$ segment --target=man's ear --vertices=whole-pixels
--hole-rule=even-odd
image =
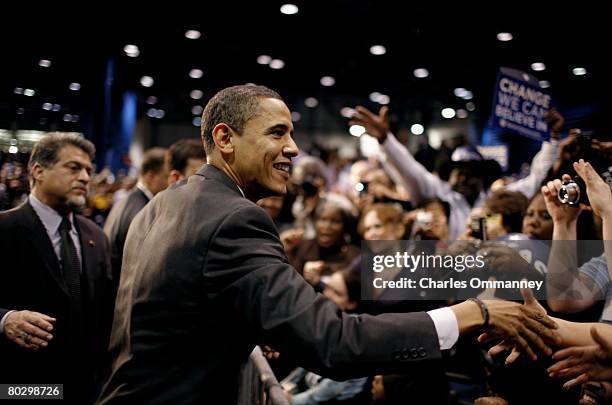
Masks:
[[[356,301],[349,301],[347,305],[347,310],[353,310],[357,308],[358,304],[358,302]]]
[[[181,174],[178,170],[172,169],[169,174],[169,184],[174,183],[180,180],[181,180],[182,175]]]
[[[232,143],[233,132],[227,124],[223,123],[219,123],[213,128],[212,133],[212,137],[217,149],[222,153],[227,154],[234,152],[234,147]]]
[[[36,163],[32,166],[31,171],[31,177],[37,182],[39,182],[44,180],[44,176],[45,168],[41,165],[38,163]]]

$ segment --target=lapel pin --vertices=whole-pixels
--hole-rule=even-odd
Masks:
[[[95,245],[96,245],[94,240],[89,240],[88,243],[91,247],[95,247]]]

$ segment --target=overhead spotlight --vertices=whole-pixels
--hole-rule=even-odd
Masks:
[[[192,119],[192,125],[198,127],[202,126],[201,125],[201,117],[197,116]]]
[[[18,147],[13,145],[11,145],[8,150],[10,154],[14,154],[18,153]]]
[[[194,115],[198,115],[198,116],[202,114],[203,110],[202,106],[198,105],[196,105],[192,107],[191,112]]]
[[[349,132],[352,136],[359,137],[365,133],[366,131],[365,127],[364,127],[360,125],[353,125],[349,127]]]
[[[147,111],[147,116],[151,118],[152,118],[156,117],[157,111],[157,109],[153,108],[149,108]]]
[[[297,14],[299,10],[297,6],[293,4],[283,4],[280,9],[281,13],[287,15],[292,15]]]
[[[43,103],[42,108],[43,110],[50,111],[52,110],[53,106],[51,103],[45,102],[47,103]]]
[[[410,129],[413,134],[416,135],[420,135],[424,133],[424,129],[423,125],[419,124],[413,124]]]
[[[190,92],[190,98],[195,99],[193,100],[198,100],[202,98],[203,97],[203,93],[201,90],[195,89]]]
[[[550,86],[550,82],[546,80],[543,80],[539,81],[539,84],[541,88],[546,89],[544,88],[549,88]]]
[[[257,63],[263,65],[269,65],[272,59],[269,55],[261,55],[257,57]]]
[[[429,76],[429,73],[427,69],[423,68],[416,68],[413,73],[416,78],[425,78]]]
[[[355,110],[353,108],[347,107],[343,107],[340,111],[340,113],[343,117],[348,118],[353,118],[351,117],[355,114]]]
[[[467,110],[473,112],[471,111],[475,111],[476,107],[474,103],[473,102],[470,102],[466,103],[466,108]]]
[[[383,94],[382,93],[378,99],[378,103],[382,105],[386,105],[390,103],[390,97],[387,95]]]
[[[200,31],[194,30],[189,30],[185,32],[185,36],[188,40],[189,39],[195,40],[200,38],[201,36],[201,35]]]
[[[197,79],[201,78],[203,75],[203,71],[200,69],[191,69],[190,73],[189,71],[189,76],[192,78]]]
[[[159,119],[163,118],[165,115],[165,111],[161,109],[157,109],[155,117]]]
[[[61,105],[57,104],[53,104],[52,109],[52,111],[57,112],[59,112],[61,109]]]
[[[497,39],[502,42],[507,42],[512,40],[513,39],[513,35],[511,33],[505,32],[501,32],[497,34]]]
[[[284,61],[280,59],[274,59],[270,61],[269,66],[270,68],[275,69],[282,69],[285,65]]]
[[[72,117],[72,122],[75,123],[79,122],[80,118],[79,115],[73,114]]]
[[[579,76],[586,75],[587,71],[584,67],[577,67],[572,69],[572,73],[577,76]]]
[[[144,76],[140,79],[140,83],[143,87],[147,87],[147,88],[151,87],[154,83],[154,79],[150,76]]]
[[[32,89],[26,88],[23,93],[26,96],[31,97],[35,95],[35,91]]]
[[[293,111],[291,114],[292,122],[296,122],[300,121],[301,117],[301,114],[298,112]]]
[[[323,76],[320,80],[321,85],[328,87],[332,86],[335,84],[335,80],[333,77],[329,76]]]
[[[138,46],[137,46],[133,44],[127,44],[129,45],[125,45],[123,50],[128,57],[138,57],[140,53]]]
[[[449,119],[455,117],[456,113],[454,109],[450,108],[444,108],[441,112],[442,117]]]
[[[22,107],[18,107],[16,111],[17,114],[19,115],[23,115],[25,113],[25,109]]]
[[[544,71],[546,68],[545,64],[540,62],[536,62],[531,64],[531,69],[535,71]]]
[[[462,98],[465,100],[469,100],[473,99],[473,94],[470,90],[466,91]]]
[[[305,99],[304,103],[307,107],[311,108],[315,108],[319,103],[317,99],[313,97],[309,97]]]
[[[39,66],[42,67],[47,68],[51,66],[51,61],[47,59],[41,59],[38,63]]]
[[[73,83],[70,83],[69,88],[72,91],[78,91],[82,88],[81,87],[80,83],[75,82],[71,82]]]
[[[463,98],[467,92],[468,91],[464,88],[455,88],[454,90],[454,94],[456,97]]]
[[[14,94],[21,95],[24,93],[24,89],[20,87],[16,87],[14,90]]]
[[[63,119],[64,122],[71,122],[72,120],[72,115],[70,114],[64,114]]]
[[[158,100],[157,97],[153,96],[149,96],[146,101],[147,104],[152,105],[156,104]]]
[[[380,45],[374,45],[370,47],[370,53],[377,56],[379,55],[383,55],[386,53],[386,49],[384,46]]]
[[[468,117],[468,112],[466,110],[462,109],[458,109],[456,113],[457,118],[463,119]]]

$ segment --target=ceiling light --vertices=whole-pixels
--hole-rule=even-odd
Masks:
[[[510,41],[513,39],[513,35],[510,33],[506,32],[502,32],[497,34],[497,39],[502,42],[505,42]]]
[[[128,57],[138,57],[140,53],[138,46],[131,44],[129,44],[124,47],[124,51]]]
[[[386,53],[386,49],[384,46],[380,45],[375,45],[370,47],[370,53],[373,55],[383,55]]]
[[[358,137],[362,135],[366,132],[365,127],[364,127],[360,125],[352,125],[351,127],[350,125],[349,132],[350,134],[356,137]]]
[[[144,87],[151,87],[154,83],[154,79],[150,76],[143,76],[140,80],[140,84]]]
[[[410,129],[413,134],[416,135],[420,135],[424,133],[424,129],[423,125],[419,124],[413,124]]]
[[[329,76],[323,76],[320,80],[321,85],[328,87],[332,86],[335,84],[335,80],[333,77]]]
[[[304,103],[307,107],[312,108],[316,107],[319,103],[317,99],[313,97],[309,97],[305,99]]]
[[[573,68],[572,71],[574,75],[579,76],[586,75],[587,72],[585,68],[581,67],[575,67],[577,68]]]
[[[190,93],[190,98],[197,100],[201,99],[203,96],[203,92],[200,90],[199,90],[195,89],[197,90],[192,90]]]
[[[70,82],[69,89],[72,91],[79,91],[81,87],[80,83],[74,82],[72,82],[71,84]]]
[[[441,112],[442,117],[449,119],[455,117],[455,110],[451,108],[444,108]]]
[[[413,73],[416,78],[424,78],[428,77],[429,73],[427,69],[423,68],[417,68],[419,69],[415,69]]]
[[[191,69],[190,73],[189,71],[189,76],[192,78],[197,79],[201,78],[203,75],[203,71],[200,69]]]
[[[292,15],[297,14],[299,10],[297,6],[293,4],[283,4],[280,9],[281,13],[287,15]]]
[[[194,39],[192,40],[198,39],[201,37],[201,33],[199,31],[195,30],[189,30],[185,32],[185,37],[188,39]]]
[[[269,66],[270,68],[275,69],[281,69],[283,68],[285,64],[284,61],[283,61],[279,59],[274,59],[270,61]]]

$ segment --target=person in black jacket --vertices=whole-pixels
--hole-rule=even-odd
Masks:
[[[88,404],[96,398],[95,387],[101,377],[105,363],[113,309],[113,297],[108,240],[98,226],[84,217],[74,213],[74,209],[83,206],[92,170],[92,161],[95,151],[92,143],[76,135],[52,134],[42,139],[34,147],[29,164],[33,188],[28,200],[19,207],[0,213],[0,255],[2,262],[0,278],[0,383],[64,384],[64,398],[71,403]]]
[[[223,89],[210,100],[203,113],[202,133],[209,164],[202,167],[186,184],[161,193],[138,214],[128,232],[111,338],[112,371],[99,399],[98,404],[158,404],[235,403],[239,368],[256,345],[265,343],[312,371],[335,379],[381,372],[406,370],[441,357],[440,350],[450,348],[460,335],[473,331],[484,324],[484,305],[488,308],[490,333],[504,336],[528,350],[529,345],[549,351],[538,335],[554,339],[548,318],[529,307],[503,301],[482,303],[468,301],[449,308],[419,313],[346,316],[335,304],[313,290],[289,264],[272,220],[256,203],[260,198],[285,194],[293,159],[299,151],[294,141],[290,111],[276,92],[262,86],[244,85]]]
[[[123,253],[124,246],[129,227],[136,215],[156,194],[165,189],[168,185],[168,175],[165,160],[166,149],[157,147],[147,150],[144,154],[140,170],[139,180],[134,190],[112,207],[104,226],[104,232],[110,241],[111,253],[111,261],[113,272],[113,277],[117,284],[120,278]]]

